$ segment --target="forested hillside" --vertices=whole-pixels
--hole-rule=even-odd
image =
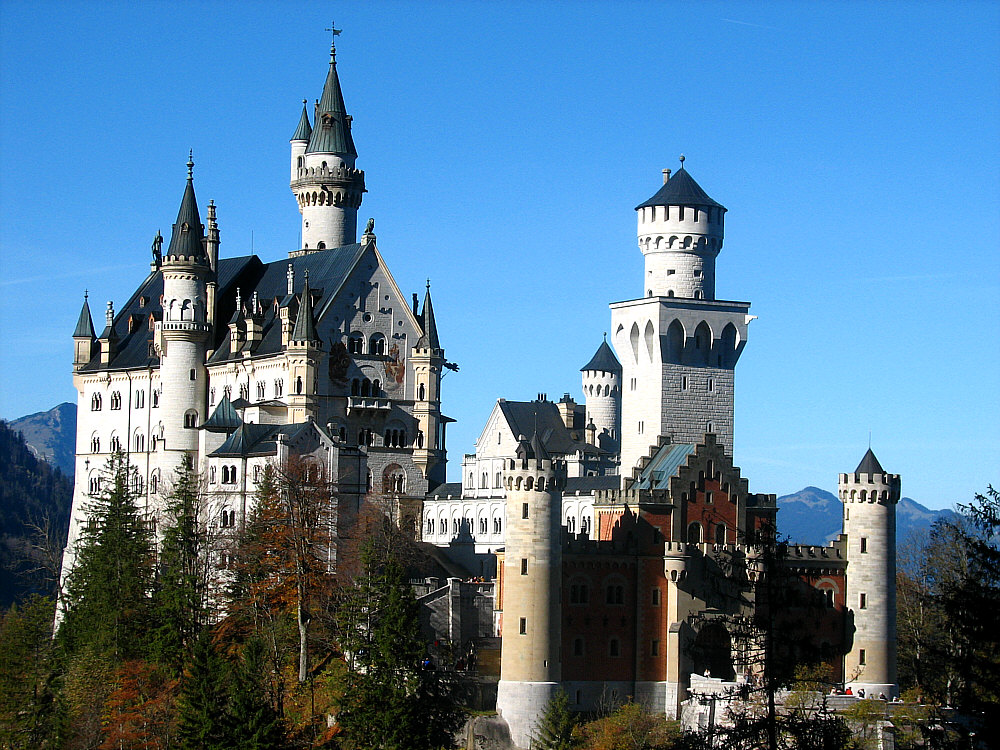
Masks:
[[[0,420],[0,608],[6,608],[14,601],[32,592],[53,595],[58,561],[67,534],[72,496],[72,480],[58,469],[35,457],[19,432],[14,431],[6,421]]]

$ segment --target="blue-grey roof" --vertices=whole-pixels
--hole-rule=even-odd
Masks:
[[[440,346],[429,286],[428,286],[425,297],[421,319],[423,333],[417,341],[416,346],[418,348],[440,349]]]
[[[238,415],[228,395],[224,395],[219,404],[205,423],[200,427],[211,432],[219,432],[232,433],[242,425],[243,421]]]
[[[280,317],[272,301],[278,299],[278,308],[289,305],[297,320],[300,306],[294,295],[287,295],[287,268],[291,263],[296,280],[302,279],[308,270],[314,321],[322,317],[322,313],[328,302],[339,290],[365,253],[365,247],[358,243],[341,247],[327,249],[296,257],[263,264],[252,255],[258,272],[241,276],[239,284],[244,299],[250,298],[256,291],[264,312],[259,319],[262,331],[260,341],[254,350],[255,355],[281,352],[281,334]],[[223,330],[217,335],[216,350],[208,362],[213,363],[225,361],[239,354],[232,351],[228,331]],[[218,320],[225,320],[235,309],[235,284],[224,298],[220,294]],[[316,340],[314,327],[311,340]]]
[[[885,473],[873,451],[869,448],[857,468],[855,473],[860,474],[881,474]]]
[[[694,453],[696,448],[695,444],[683,443],[667,443],[660,447],[651,459],[642,470],[638,481],[633,485],[633,489],[644,489],[665,490],[669,489],[669,479],[675,475],[680,467],[686,463],[688,456]]]
[[[331,61],[322,96],[318,104],[314,123],[306,153],[327,153],[357,156],[351,132],[351,120],[346,110],[339,81],[334,54],[331,51]]]
[[[705,192],[682,166],[651,198],[637,206],[636,210],[649,206],[660,206],[675,205],[716,207],[725,208],[708,196]]]
[[[580,368],[581,372],[588,371],[601,371],[611,373],[622,373],[622,367],[619,361],[605,339],[589,362],[584,367]]]
[[[207,263],[207,258],[204,245],[204,226],[201,222],[193,185],[193,180],[189,173],[177,218],[172,228],[171,239],[166,255],[170,257],[193,257]]]
[[[301,341],[314,342],[318,340],[313,315],[312,301],[308,281],[308,279],[305,283],[302,295],[302,299],[298,309],[291,339],[295,341]]]
[[[591,493],[597,490],[602,490],[617,489],[620,487],[621,477],[617,475],[606,475],[602,476],[594,476],[570,477],[566,479],[564,494],[579,492],[583,494]]]
[[[77,324],[72,337],[80,337],[93,338],[95,334],[91,315],[88,301],[86,295]]]
[[[277,436],[282,433],[290,440],[294,439],[303,429],[310,429],[313,425],[309,422],[304,423],[280,425],[268,424],[244,423],[217,449],[209,455],[220,457],[241,457],[275,455],[277,451]]]
[[[547,401],[517,402],[500,399],[498,404],[515,438],[522,436],[537,435],[547,453],[566,455],[581,451],[588,453],[599,453],[600,449],[585,441],[582,426],[579,430],[579,440],[574,441],[570,431],[565,425],[555,403]]]
[[[291,139],[293,141],[308,141],[311,135],[312,129],[309,122],[305,100],[303,100],[303,107],[299,122],[295,131]]]

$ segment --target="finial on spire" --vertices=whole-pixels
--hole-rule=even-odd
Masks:
[[[605,331],[603,334],[603,339],[606,344],[607,335],[607,332]]]
[[[679,156],[679,160],[682,168],[685,161],[685,157],[683,153]]]
[[[287,266],[286,279],[286,294],[290,296],[294,293],[294,269],[293,265],[290,261]]]
[[[429,293],[430,285],[430,280],[428,277],[426,280],[426,289]]]
[[[335,62],[335,56],[336,52],[335,47],[335,42],[336,36],[340,35],[343,30],[335,29],[335,23],[331,21],[331,27],[324,30],[332,33],[331,48],[331,64]]]
[[[304,282],[305,286],[308,286],[309,276],[309,269],[305,269],[304,274]]]
[[[237,314],[241,310],[242,306],[241,291],[238,286],[236,289],[236,299],[235,301]]]
[[[85,301],[87,301],[89,296],[89,290],[87,289],[85,289],[85,293],[84,298],[85,296]]]
[[[189,157],[186,167],[187,165],[188,174],[187,178],[189,181],[193,180],[193,169],[194,165],[193,158],[193,149],[189,149]]]

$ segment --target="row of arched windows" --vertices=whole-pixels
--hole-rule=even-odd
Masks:
[[[889,490],[883,490],[881,491],[875,490],[870,491],[863,489],[859,491],[857,490],[841,490],[840,495],[841,499],[847,499],[874,502],[879,499],[889,501]]]
[[[591,385],[584,386],[583,390],[586,396],[618,396],[618,386],[603,385],[605,386],[589,384]]]
[[[558,489],[559,483],[558,478],[549,478],[548,480],[543,476],[536,478],[529,476],[523,479],[523,488],[527,491],[534,490],[540,492],[546,491],[546,486],[551,491]],[[507,478],[507,490],[522,490],[522,476],[512,477]]]
[[[447,517],[442,516],[436,520],[432,517],[426,518],[426,534],[432,537],[436,533],[443,535],[448,534],[449,525]],[[468,518],[461,519],[456,516],[451,519],[452,535],[459,535],[460,527],[463,522],[467,524],[470,532],[473,532],[472,519]],[[494,515],[492,521],[492,534],[497,536],[503,533],[503,523],[501,515]],[[480,536],[489,536],[489,518],[480,516],[478,520],[478,532]]]
[[[698,522],[693,522],[688,525],[687,534],[687,544],[700,544],[706,541],[702,524]],[[723,524],[719,523],[714,525],[714,544],[721,545],[727,544],[727,527]]]
[[[380,379],[369,380],[368,378],[360,379],[354,378],[351,382],[351,395],[366,397],[370,396],[377,397],[382,395],[382,385]]]
[[[366,340],[364,334],[357,332],[352,332],[348,338],[348,352],[353,355],[357,355],[368,354],[374,356],[383,356],[387,354],[387,338],[381,333],[376,333]]]
[[[137,431],[133,435],[131,444],[128,449],[133,452],[146,452],[146,435]],[[109,443],[109,452],[117,452],[123,449],[121,439],[116,433],[112,433]],[[95,433],[92,435],[90,448],[92,453],[101,453],[101,441],[100,436]],[[155,451],[160,438],[155,432],[149,436],[149,451]]]
[[[98,495],[102,492],[103,478],[99,473],[95,472],[89,477],[88,484],[88,490],[90,495]],[[129,487],[134,494],[142,494],[144,482],[141,475],[134,472],[129,481]],[[151,494],[156,494],[159,490],[159,471],[153,471],[149,477],[149,490]]]
[[[120,410],[122,406],[122,397],[120,391],[112,391],[110,398],[110,409],[115,410]],[[146,391],[141,389],[134,392],[134,404],[135,408],[140,409],[145,407]],[[96,392],[92,394],[91,405],[91,411],[102,411],[103,403],[103,399],[102,394]],[[159,390],[152,390],[150,399],[152,408],[157,408],[159,405]]]

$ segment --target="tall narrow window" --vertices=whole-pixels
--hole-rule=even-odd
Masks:
[[[526,576],[528,571],[528,561],[526,558],[522,558],[520,562],[520,571],[521,575]]]
[[[859,602],[859,609],[867,609],[867,593],[860,593]]]
[[[519,620],[519,634],[526,634],[526,618],[522,616]]]
[[[859,665],[864,666],[866,665],[866,649],[860,649],[859,654]]]
[[[529,517],[528,514],[528,503],[522,503],[522,519],[526,519]]]
[[[860,553],[867,553],[867,538],[863,537],[860,540]]]

